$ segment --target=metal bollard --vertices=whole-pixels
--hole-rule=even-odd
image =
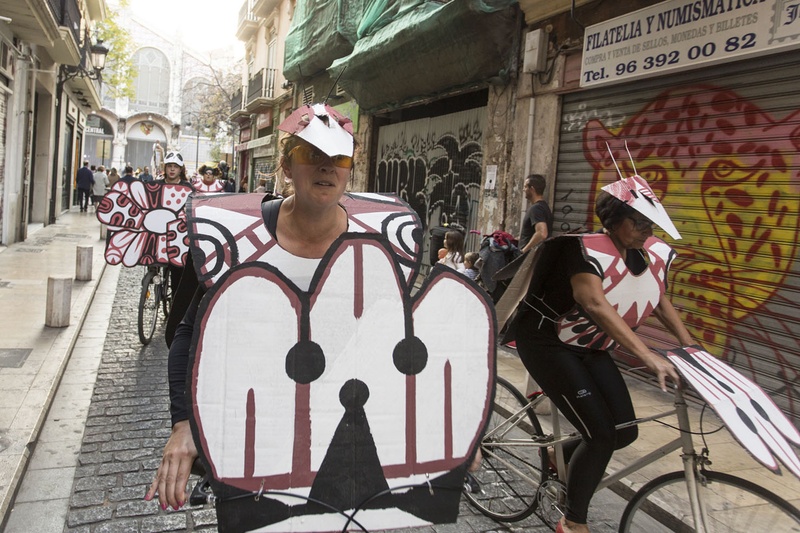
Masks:
[[[69,326],[70,320],[70,315],[72,284],[72,278],[68,277],[51,277],[48,276],[45,325],[48,327],[65,327]]]
[[[100,228],[100,240],[104,240],[104,242],[107,238],[107,225],[101,223]]]
[[[77,246],[76,255],[76,280],[81,281],[90,281],[92,278],[92,269],[93,247],[91,246],[84,245],[80,246]]]

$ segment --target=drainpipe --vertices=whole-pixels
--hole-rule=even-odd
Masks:
[[[54,224],[56,220],[57,194],[58,182],[58,172],[60,160],[59,156],[61,143],[60,142],[63,100],[63,88],[64,84],[63,73],[63,66],[59,66],[58,77],[55,94],[55,100],[56,109],[55,116],[54,147],[53,162],[51,182],[51,191],[48,224]]]
[[[533,134],[535,110],[535,97],[532,93],[530,100],[529,109],[527,133],[525,156],[525,160],[523,180],[530,174],[531,168],[532,147],[533,141]],[[525,216],[527,205],[521,210],[519,224],[521,226]],[[521,203],[525,201],[522,199]]]

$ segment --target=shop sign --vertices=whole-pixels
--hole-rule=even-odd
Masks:
[[[270,145],[265,145],[267,146],[262,146],[258,147],[253,150],[253,157],[269,157],[273,156],[275,152],[274,147]]]
[[[670,0],[588,27],[584,37],[580,86],[587,87],[662,74],[679,69],[683,70],[781,51],[800,46],[800,8],[795,0]]]
[[[266,110],[266,112],[261,113],[257,115],[256,122],[256,129],[260,130],[261,129],[268,127],[272,124],[272,108]]]
[[[251,129],[249,128],[242,128],[240,131],[240,142],[245,142],[250,140],[251,138]]]

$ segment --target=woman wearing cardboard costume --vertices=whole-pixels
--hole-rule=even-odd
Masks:
[[[283,146],[284,154],[281,165],[286,177],[292,182],[295,193],[280,203],[276,224],[275,235],[282,249],[299,258],[319,259],[348,227],[348,217],[340,203],[350,176],[354,146],[352,133],[340,126],[318,127],[319,118],[313,114],[320,112],[327,119],[344,119],[330,108],[318,106],[303,106],[283,122],[279,129],[290,134]],[[170,350],[170,390],[173,426],[171,435],[165,447],[157,475],[145,497],[148,501],[157,495],[162,508],[180,508],[186,501],[185,489],[192,466],[198,454],[189,425],[185,394],[186,376],[194,316],[199,302],[199,290],[183,322],[178,326]],[[308,285],[310,279],[293,280],[299,285]],[[314,123],[312,128],[306,128],[310,122]]]
[[[224,192],[224,184],[219,180],[220,172],[218,168],[205,165],[202,165],[199,170],[200,178],[192,183],[198,193],[213,193]]]
[[[568,462],[566,513],[559,523],[556,532],[588,532],[587,513],[590,500],[614,451],[633,442],[637,436],[636,425],[615,432],[615,425],[632,420],[635,416],[629,392],[608,351],[618,344],[640,359],[657,377],[660,387],[665,391],[667,377],[677,384],[678,374],[670,362],[654,353],[633,331],[652,313],[684,347],[693,344],[692,338],[666,295],[667,272],[675,253],[666,243],[653,236],[652,225],[656,223],[675,239],[680,236],[650,186],[638,174],[603,188],[596,201],[596,213],[603,226],[602,233],[559,237],[545,242],[537,258],[530,287],[515,320],[516,341],[520,356],[527,369],[564,415],[581,432],[582,440],[564,453]]]

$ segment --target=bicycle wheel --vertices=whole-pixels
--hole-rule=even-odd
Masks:
[[[160,269],[161,281],[161,301],[165,319],[168,318],[171,310],[173,297],[173,290],[174,290],[172,278],[168,267],[164,267]]]
[[[160,285],[154,282],[158,272],[149,270],[148,271],[142,281],[142,286],[139,304],[138,315],[138,334],[142,344],[147,344],[151,341],[156,325],[160,300]]]
[[[700,504],[706,517],[706,529],[707,533],[768,531],[795,532],[800,531],[800,511],[783,499],[768,490],[749,481],[728,474],[705,471],[698,472],[697,487]],[[643,486],[628,504],[623,514],[619,529],[621,533],[645,531],[649,533],[695,532],[694,524],[684,472],[678,471],[660,476]]]
[[[494,520],[509,522],[523,520],[537,509],[537,490],[542,480],[543,464],[540,448],[529,445],[532,438],[543,435],[538,419],[523,395],[505,379],[498,377],[492,414],[481,445],[483,458],[480,469],[473,473],[482,490],[477,493],[465,492],[468,501],[481,512]],[[510,440],[520,440],[528,442],[518,446],[508,445]]]

